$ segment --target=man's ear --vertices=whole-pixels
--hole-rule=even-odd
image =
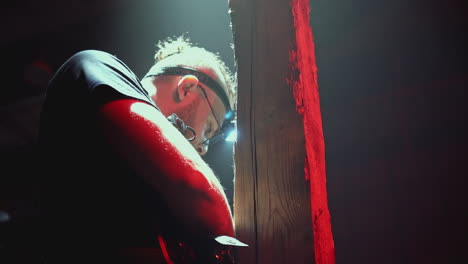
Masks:
[[[177,95],[180,101],[183,101],[185,97],[194,92],[197,88],[199,81],[197,77],[193,75],[184,75],[179,81],[177,87]]]

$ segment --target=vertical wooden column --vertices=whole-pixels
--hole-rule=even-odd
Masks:
[[[295,33],[290,1],[281,0],[231,0],[230,4],[236,55],[238,82],[238,141],[235,146],[235,167],[236,171],[234,209],[237,236],[242,241],[250,245],[248,249],[241,248],[238,253],[240,263],[245,264],[314,263],[314,251],[308,183],[305,179],[304,170],[305,148],[304,129],[301,117],[296,111],[296,104],[292,90],[287,81],[290,75],[290,61],[289,52],[294,47]]]

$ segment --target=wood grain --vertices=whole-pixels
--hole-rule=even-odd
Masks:
[[[247,249],[238,250],[239,260],[241,264],[303,263],[313,263],[313,246],[308,185],[304,178],[304,160],[305,156],[304,133],[301,117],[296,112],[296,107],[292,92],[286,80],[289,74],[289,51],[293,44],[294,30],[289,1],[267,0],[235,0],[230,3],[234,37],[238,79],[238,141],[235,146],[235,160],[236,164],[234,209],[237,237],[251,246]]]

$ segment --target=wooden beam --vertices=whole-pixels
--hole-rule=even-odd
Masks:
[[[239,262],[244,264],[307,263],[314,263],[314,253],[308,183],[305,179],[304,170],[305,148],[304,129],[301,117],[296,111],[296,105],[292,90],[288,83],[290,72],[290,63],[289,52],[294,46],[295,34],[291,9],[289,1],[273,0],[231,0],[230,4],[235,46],[238,80],[238,141],[235,146],[235,158],[236,168],[234,210],[237,235],[241,241],[248,243],[250,248],[238,250]]]

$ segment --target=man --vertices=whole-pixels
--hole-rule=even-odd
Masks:
[[[226,257],[219,253],[227,251],[212,240],[220,236],[234,236],[234,228],[230,210],[221,185],[209,167],[199,156],[206,153],[210,139],[218,134],[224,122],[229,122],[234,104],[233,79],[227,68],[218,56],[201,48],[192,46],[186,39],[182,37],[159,43],[154,65],[141,82],[117,57],[100,51],[83,51],[70,58],[58,71],[50,83],[41,118],[39,137],[43,175],[44,252],[47,263],[108,263],[122,261],[125,257],[134,264],[138,255],[153,254],[152,249],[161,249],[166,261],[177,259],[192,260],[198,257],[219,259]],[[175,241],[184,256],[169,256],[171,240]]]

